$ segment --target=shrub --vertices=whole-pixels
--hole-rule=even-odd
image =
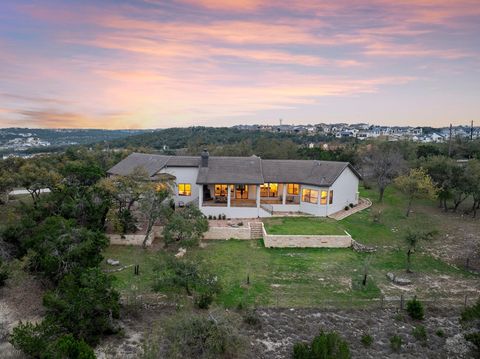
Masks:
[[[414,297],[414,298],[408,301],[406,309],[411,318],[417,320],[422,320],[424,317],[424,309],[422,303],[415,298],[417,297]]]
[[[371,346],[373,342],[373,338],[372,336],[368,334],[364,334],[361,338],[361,342],[365,347],[369,347]]]
[[[54,325],[47,320],[38,324],[26,323],[21,323],[14,328],[10,340],[14,347],[22,351],[26,354],[33,357],[50,358],[89,359],[94,359],[95,355],[93,349],[86,343],[82,340],[77,340],[70,334],[59,334],[59,328]]]
[[[325,332],[321,331],[319,335],[315,337],[310,345],[303,343],[295,343],[293,351],[293,358],[297,359],[322,358],[327,359],[346,359],[351,357],[347,343],[335,332]]]
[[[194,302],[196,306],[200,309],[208,309],[211,304],[213,301],[213,295],[212,295],[208,293],[202,293],[195,295],[195,299]]]
[[[443,329],[440,328],[435,331],[437,332],[435,332],[438,337],[444,337],[445,335],[445,333]]]
[[[344,209],[346,211],[347,211],[351,208],[349,206],[345,206]]]
[[[393,351],[396,352],[400,351],[401,347],[403,342],[401,337],[397,335],[395,335],[390,338],[390,346]]]
[[[118,228],[123,234],[132,233],[136,232],[138,228],[137,227],[137,220],[130,210],[126,209],[125,209],[118,212],[118,222],[119,228]]]
[[[179,317],[175,317],[166,325],[165,332],[165,337],[167,340],[166,357],[174,359],[179,358],[234,358],[241,355],[243,344],[243,338],[239,335],[234,327],[223,317],[218,317],[214,318],[201,315],[184,315]]]
[[[351,202],[349,205],[350,208],[353,208],[354,206],[353,202],[352,204]]]
[[[243,321],[250,326],[259,328],[261,325],[260,317],[256,311],[257,310],[251,309],[247,309],[249,310],[246,310],[243,316]]]
[[[1,259],[0,260],[0,288],[4,286],[5,286],[6,282],[10,275],[10,273],[8,269],[6,264],[3,263]]]
[[[422,325],[418,325],[413,329],[412,333],[415,338],[416,339],[420,341],[424,341],[424,343],[427,339],[427,333],[425,327]]]
[[[98,342],[100,335],[111,333],[115,331],[112,320],[119,317],[119,294],[112,287],[110,277],[105,274],[98,268],[94,268],[81,273],[70,274],[64,277],[55,291],[49,292],[44,296],[43,302],[47,311],[46,320],[58,327],[61,332],[70,333],[77,339],[85,340],[87,343],[94,344]]]
[[[475,347],[475,352],[478,357],[480,357],[480,330],[479,332],[480,327],[478,323],[480,319],[480,297],[476,303],[472,306],[466,308],[461,314],[461,319],[463,323],[470,322],[477,322],[477,328],[472,332],[466,335],[465,334],[465,339],[471,342]]]

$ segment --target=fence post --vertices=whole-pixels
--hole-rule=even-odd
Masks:
[[[466,263],[466,269],[469,270],[469,259],[467,256]]]
[[[400,301],[400,309],[403,310],[404,304],[404,299],[403,294],[401,294]]]
[[[467,294],[465,294],[464,301],[464,308],[468,307],[467,306],[467,302],[468,302],[467,298]]]

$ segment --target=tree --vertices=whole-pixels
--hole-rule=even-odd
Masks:
[[[17,175],[19,168],[24,164],[24,160],[16,157],[12,157],[4,160],[0,160],[0,203],[7,203],[9,199],[9,192],[13,190],[16,185],[18,180]]]
[[[173,212],[163,230],[163,236],[166,244],[177,242],[183,242],[187,244],[197,243],[208,229],[208,221],[198,208],[192,206],[188,206]]]
[[[413,200],[418,199],[426,199],[433,198],[436,194],[437,190],[435,185],[431,177],[427,173],[425,169],[421,168],[410,169],[410,171],[408,174],[400,176],[395,179],[395,183],[398,187],[407,197],[408,202],[407,206],[406,215],[408,217],[410,213]]]
[[[74,220],[67,220],[61,217],[49,217],[42,223],[38,227],[34,232],[31,238],[27,242],[27,248],[32,249],[33,253],[30,258],[30,265],[32,270],[43,273],[47,277],[57,283],[65,275],[79,269],[89,268],[97,266],[103,259],[101,254],[102,250],[108,246],[108,240],[103,233],[76,226]]]
[[[474,219],[476,216],[477,211],[480,207],[480,160],[474,159],[469,161],[465,170],[465,176],[467,184],[467,189],[468,193],[472,195],[473,201],[472,210]]]
[[[47,293],[44,297],[43,303],[46,309],[46,320],[56,326],[61,333],[71,333],[73,337],[79,340],[83,340],[90,344],[95,344],[98,342],[100,335],[114,332],[116,330],[113,322],[114,318],[118,318],[120,306],[119,301],[119,293],[111,286],[111,278],[105,274],[98,268],[92,268],[82,271],[78,271],[66,275],[61,281],[55,290]]]
[[[434,235],[434,232],[424,232],[416,230],[408,229],[404,237],[405,242],[407,246],[407,272],[411,273],[411,256],[416,250],[420,241],[432,239]]]
[[[17,178],[18,178],[18,185],[26,189],[30,194],[34,204],[36,206],[42,190],[47,189],[54,190],[59,184],[61,180],[61,176],[55,171],[48,168],[40,162],[29,161],[20,167]]]
[[[142,245],[145,248],[155,222],[162,216],[166,217],[170,214],[171,208],[168,198],[170,198],[172,193],[172,184],[167,181],[160,183],[152,183],[140,199],[140,209],[143,213],[147,221],[147,226],[145,236]]]
[[[367,177],[375,181],[379,190],[379,201],[382,202],[383,200],[385,189],[393,182],[396,177],[402,173],[405,167],[405,161],[400,151],[391,145],[386,144],[382,144],[372,148],[363,158],[363,162],[366,167]]]
[[[144,169],[137,167],[131,174],[124,176],[115,176],[103,179],[100,181],[98,186],[105,192],[110,194],[113,199],[115,205],[114,214],[120,225],[120,229],[123,234],[136,230],[136,220],[132,213],[132,207],[151,186],[150,178]]]

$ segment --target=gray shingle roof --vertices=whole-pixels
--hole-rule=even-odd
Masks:
[[[292,183],[308,184],[320,186],[328,186],[332,184],[345,168],[349,166],[349,163],[345,162],[306,160],[262,160],[263,174],[265,182]]]
[[[208,167],[200,167],[197,179],[197,183],[210,184],[220,183],[237,184],[257,184],[264,183],[262,174],[261,163],[261,158],[254,156],[249,157],[209,157],[208,163]]]
[[[309,184],[319,186],[330,186],[343,171],[348,166],[357,177],[361,178],[357,171],[347,162],[296,160],[263,160],[256,156],[246,157],[221,157],[209,156],[208,167],[200,167],[200,160],[200,156],[168,156],[133,153],[110,169],[107,173],[117,175],[129,175],[136,167],[143,167],[151,178],[164,167],[199,167],[199,171],[196,183],[203,184],[225,183],[230,184],[260,184],[268,182]]]

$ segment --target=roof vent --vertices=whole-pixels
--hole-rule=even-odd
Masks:
[[[209,153],[207,149],[204,149],[201,154],[201,167],[208,167]]]

